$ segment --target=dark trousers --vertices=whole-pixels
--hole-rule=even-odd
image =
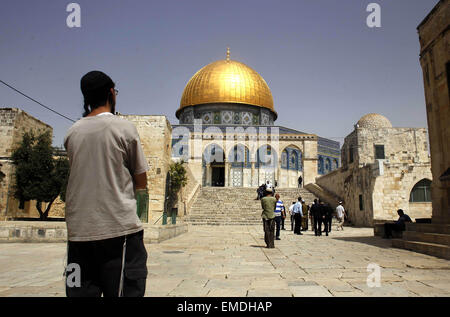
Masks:
[[[318,236],[320,236],[322,232],[322,223],[323,219],[320,217],[316,217],[314,218],[314,222],[315,228],[314,226],[315,231],[315,235]]]
[[[392,236],[392,231],[404,231],[404,227],[401,226],[401,225],[394,223],[385,223],[384,225],[385,237],[391,238]]]
[[[280,233],[281,223],[282,218],[281,216],[277,216],[273,219],[275,219],[275,227],[276,225],[275,237],[278,238],[280,237]]]
[[[330,231],[331,233],[332,218],[333,217],[326,217],[324,220],[325,229],[323,230],[328,234]]]
[[[122,268],[122,262],[125,236],[115,238],[95,241],[80,242],[68,241],[68,264],[78,264],[80,268],[79,273],[81,273],[80,279],[81,283],[78,287],[71,284],[75,270],[66,272],[66,295],[69,297],[99,297],[102,295],[105,297],[115,297],[119,296],[119,291]],[[126,236],[126,246],[123,282],[123,297],[140,297],[144,296],[146,284],[147,270],[147,253],[143,241],[143,230],[139,232],[132,234]]]
[[[275,219],[268,219],[270,220],[263,219],[263,225],[265,236],[265,241],[267,248],[274,248],[274,239],[275,223]]]
[[[285,218],[283,217],[281,217],[281,226],[282,230],[285,230]]]
[[[315,222],[316,222],[314,217],[310,217],[311,223],[311,231],[315,231],[315,225],[316,227]]]
[[[294,223],[295,221],[294,228],[294,233],[296,234],[300,234],[301,228],[301,224],[302,218],[300,214],[299,213],[295,213],[297,214],[294,214]]]

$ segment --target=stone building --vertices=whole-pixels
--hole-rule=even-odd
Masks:
[[[356,225],[365,226],[371,226],[378,222],[382,222],[398,218],[396,211],[402,209],[413,218],[431,218],[431,208],[430,185],[432,179],[428,149],[428,137],[426,128],[402,128],[394,127],[386,117],[378,114],[369,114],[362,117],[355,126],[354,131],[346,137],[341,152],[342,167],[326,175],[316,178],[316,185],[335,197],[335,204],[337,199],[343,200],[351,222]]]
[[[23,134],[31,130],[36,133],[48,130],[53,132],[52,127],[41,121],[31,116],[24,111],[16,108],[0,108],[0,163],[2,166],[2,172],[6,175],[0,183],[0,219],[3,220],[9,217],[35,217],[39,215],[35,207],[35,202],[26,202],[24,210],[18,209],[19,203],[12,195],[12,188],[14,185],[14,175],[15,169],[10,158],[15,147],[21,142]]]
[[[433,178],[432,189],[433,212],[432,217],[432,223],[450,224],[450,102],[450,31],[450,0],[441,0],[417,27],[421,49],[420,54],[420,62],[423,72],[423,76],[428,124],[430,142],[431,160]]]
[[[266,82],[255,70],[240,62],[231,60],[228,49],[226,59],[214,62],[200,69],[188,82],[181,97],[180,108],[175,112],[180,124],[173,126],[173,157],[187,162],[194,177],[203,186],[226,187],[256,187],[267,181],[276,182],[279,187],[297,187],[300,175],[304,184],[313,182],[318,174],[324,174],[338,168],[340,164],[339,143],[297,130],[275,125],[278,115],[275,110],[272,94]]]

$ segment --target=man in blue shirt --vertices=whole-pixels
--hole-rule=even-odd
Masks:
[[[281,240],[280,237],[280,227],[282,220],[283,215],[285,208],[283,203],[280,199],[280,195],[277,193],[275,196],[276,200],[277,200],[275,209],[275,213],[276,233],[276,240]]]
[[[302,235],[301,230],[301,222],[303,214],[302,209],[302,205],[301,203],[302,199],[300,196],[297,201],[293,208],[294,220],[294,234]]]

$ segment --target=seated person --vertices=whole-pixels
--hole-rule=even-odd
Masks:
[[[392,223],[385,223],[384,226],[384,230],[385,234],[382,238],[392,238],[392,231],[404,231],[406,227],[405,223],[408,222],[412,222],[411,218],[406,214],[404,214],[403,210],[399,209],[397,212],[399,216],[399,218],[396,222]]]

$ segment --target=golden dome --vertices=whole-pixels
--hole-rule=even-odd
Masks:
[[[177,117],[181,109],[190,106],[214,103],[233,103],[246,104],[269,109],[276,114],[274,110],[272,94],[265,80],[254,70],[248,66],[240,62],[229,59],[229,51],[227,51],[227,60],[218,60],[202,68],[190,79],[185,88],[180,103],[180,107],[177,111]]]

